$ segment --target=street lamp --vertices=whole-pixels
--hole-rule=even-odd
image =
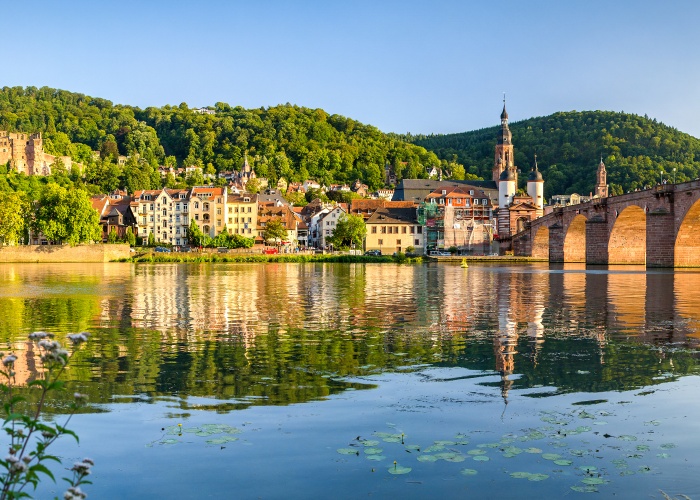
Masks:
[[[660,172],[660,184],[663,184],[663,176],[664,172],[662,169]]]
[[[673,184],[677,183],[676,182],[676,172],[677,168],[675,166],[673,169]]]

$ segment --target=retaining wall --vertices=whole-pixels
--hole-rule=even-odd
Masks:
[[[107,262],[130,257],[130,248],[128,244],[93,244],[76,246],[64,245],[50,245],[8,246],[0,247],[0,263],[72,263],[81,262],[88,263]]]

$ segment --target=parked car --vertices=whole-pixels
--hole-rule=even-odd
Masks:
[[[170,252],[172,251],[168,248],[160,246],[156,247],[155,247],[154,251],[157,252]]]
[[[265,248],[263,251],[264,254],[278,254],[279,252],[279,250],[277,248],[273,247],[269,248]]]
[[[370,256],[381,256],[382,254],[380,250],[369,250],[365,252],[365,255]]]
[[[429,253],[430,256],[450,256],[453,254],[449,253],[451,252],[434,250]]]

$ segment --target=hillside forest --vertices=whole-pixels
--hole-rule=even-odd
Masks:
[[[41,184],[54,180],[65,186],[75,185],[91,193],[108,192],[120,187],[128,190],[182,187],[185,179],[161,178],[157,170],[159,165],[179,166],[198,165],[208,174],[241,169],[245,155],[258,176],[267,178],[272,186],[282,177],[288,182],[314,179],[323,185],[351,183],[358,179],[374,190],[385,186],[385,168],[390,166],[397,181],[406,178],[426,178],[429,167],[438,166],[449,179],[490,179],[497,126],[459,134],[422,136],[387,134],[370,125],[325,111],[286,104],[264,108],[248,109],[219,102],[209,108],[215,114],[201,114],[186,105],[140,108],[72,92],[44,87],[5,87],[0,90],[0,130],[43,134],[45,152],[56,155],[67,155],[86,166],[82,174],[55,169],[51,179],[22,179],[0,165],[0,190],[35,193]],[[611,193],[618,194],[658,182],[662,169],[669,179],[675,167],[676,181],[696,178],[700,171],[700,140],[646,117],[615,112],[593,111],[560,113],[511,123],[516,163],[523,172],[531,169],[535,153],[545,180],[545,196],[576,192],[584,195],[593,190],[596,169],[602,155],[607,167]],[[120,167],[115,161],[118,155],[131,157]],[[186,182],[202,183],[204,179],[194,177]]]

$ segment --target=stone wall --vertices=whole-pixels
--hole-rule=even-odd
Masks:
[[[0,263],[67,263],[71,262],[92,263],[110,262],[122,258],[130,258],[130,248],[128,244],[95,244],[91,245],[79,245],[74,247],[67,245],[52,245],[10,246],[0,247]]]

